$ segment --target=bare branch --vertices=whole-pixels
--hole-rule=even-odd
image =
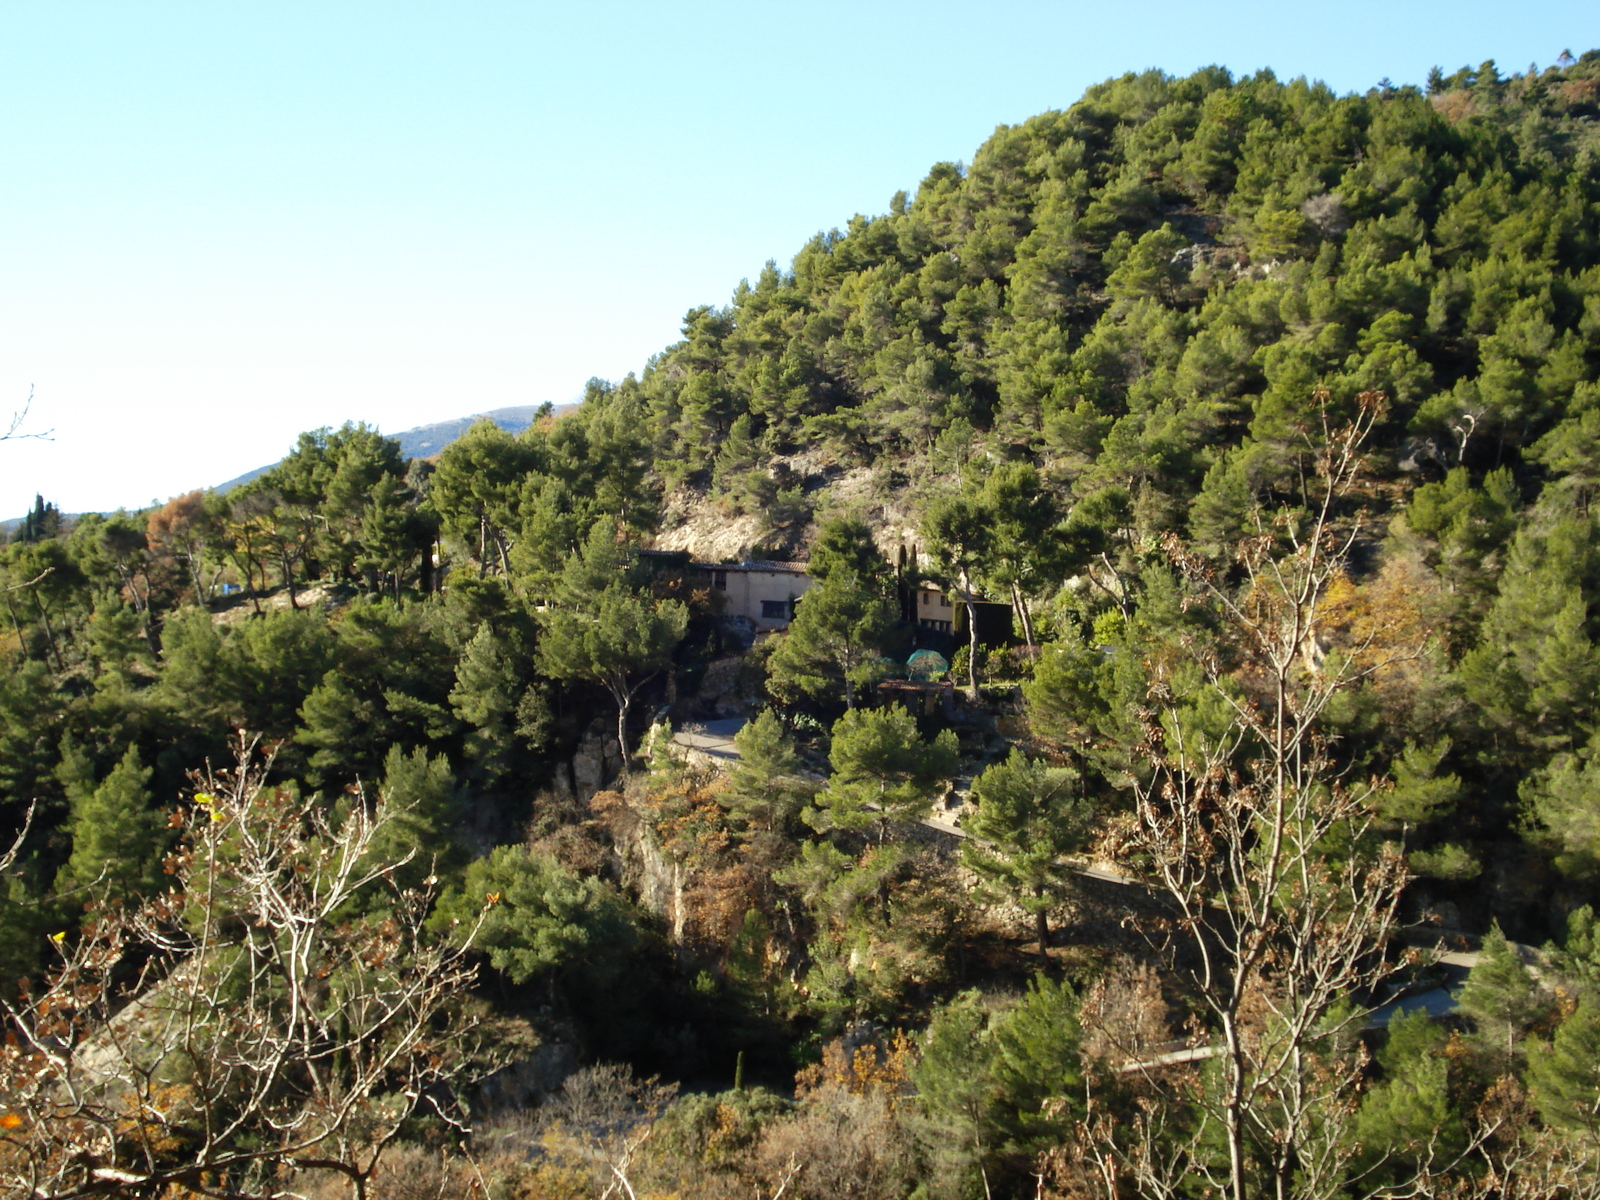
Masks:
[[[11,873],[23,845],[30,831],[36,811],[37,801],[30,803],[24,816],[22,826],[16,835],[10,848],[0,855],[0,879]]]
[[[34,397],[34,389],[30,386],[29,395],[23,407],[18,411],[13,413],[5,430],[0,433],[0,441],[24,439],[51,440],[53,429],[36,432],[23,432],[22,428],[29,414]]]
[[[0,595],[9,594],[35,586],[49,576],[56,569],[53,567],[47,567],[32,579],[25,582],[0,588]]]
[[[450,945],[426,931],[430,892],[388,890],[388,908],[361,918],[358,898],[387,882],[394,864],[374,861],[375,836],[397,815],[384,804],[355,804],[349,817],[336,821],[312,802],[264,785],[270,759],[241,735],[233,771],[199,776],[191,801],[180,813],[184,841],[170,859],[174,889],[135,907],[93,910],[80,938],[58,938],[59,964],[37,991],[3,1007],[10,1035],[0,1050],[0,1103],[7,1115],[0,1191],[48,1200],[111,1194],[156,1195],[175,1188],[237,1200],[264,1200],[284,1194],[278,1181],[287,1170],[334,1172],[347,1178],[359,1196],[404,1121],[423,1108],[451,1112],[450,1094],[469,1077],[464,1051],[475,1023],[458,1002],[476,975],[462,945]]]

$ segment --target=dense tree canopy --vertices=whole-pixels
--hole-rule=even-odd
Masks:
[[[472,925],[484,969],[478,1003],[519,1036],[710,1081],[751,1059],[795,1101],[742,1087],[677,1107],[656,1141],[642,1101],[564,1164],[555,1124],[489,1182],[491,1195],[580,1194],[578,1176],[632,1192],[629,1172],[650,1171],[660,1194],[925,1195],[1426,1195],[1577,1195],[1597,1178],[1600,868],[1600,509],[1600,52],[1515,75],[1483,64],[1353,96],[1263,73],[1128,74],[993,136],[965,164],[941,163],[879,216],[856,216],[683,319],[682,337],[621,382],[589,381],[582,405],[515,435],[486,420],[425,463],[364,424],[310,431],[264,475],[225,494],[194,492],[139,513],[64,515],[41,495],[0,554],[0,999],[71,984],[52,969],[125,935],[127,914],[156,914],[116,952],[173,972],[193,947],[170,882],[248,860],[187,773],[226,759],[240,728],[264,739],[290,886],[315,885],[334,846],[359,843],[352,893],[315,919],[329,954],[360,947],[308,987],[329,1004],[349,971],[388,971],[386,931],[402,928],[467,979],[466,959],[426,938]],[[654,544],[716,559],[809,556],[814,580],[787,631],[758,642],[719,617],[711,580]],[[1361,1031],[1369,1008],[1414,983],[1384,940],[1398,923],[1482,946],[1449,1030],[1415,1017]],[[737,766],[671,761],[657,738],[651,772],[617,780],[605,728],[626,754],[650,713],[682,725],[759,710],[736,738]],[[874,706],[915,646],[950,654],[963,641],[962,699],[907,681],[912,708]],[[1105,913],[1076,876],[1079,851],[1112,862],[1125,894],[1166,898]],[[455,1138],[395,1101],[385,1124],[444,1154]],[[956,602],[955,629],[916,626],[916,595],[933,583]],[[13,1055],[0,1086],[0,1166],[21,1142],[6,1090],[30,1068]],[[985,648],[976,618],[985,601],[1012,607],[1019,636]],[[139,981],[110,972],[103,1012],[134,1005]],[[272,940],[233,921],[225,934],[269,960]],[[146,1074],[152,1105],[196,1082]],[[63,1142],[57,1165],[94,1166]]]

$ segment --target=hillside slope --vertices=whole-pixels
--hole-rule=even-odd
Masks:
[[[485,419],[492,421],[501,429],[514,435],[524,432],[536,419],[541,406],[525,405],[497,409],[415,427],[389,435],[399,443],[401,454],[407,459],[431,458],[460,437],[474,424]],[[267,464],[217,485],[213,490],[223,494],[254,480],[272,469],[273,464]],[[576,405],[553,406],[552,413],[557,416],[571,411]]]
[[[754,539],[798,542],[815,514],[841,504],[866,510],[911,492],[919,504],[962,480],[969,461],[1031,460],[1070,501],[1124,508],[1140,535],[1186,530],[1230,488],[1274,491],[1296,471],[1289,448],[1319,388],[1344,412],[1360,391],[1383,390],[1390,410],[1378,433],[1386,461],[1429,479],[1455,466],[1514,469],[1521,487],[1535,487],[1557,455],[1564,422],[1594,403],[1600,247],[1593,218],[1600,158],[1600,58],[1591,53],[1566,68],[1504,78],[1490,65],[1432,77],[1427,91],[1400,87],[1340,98],[1320,84],[1206,70],[1180,80],[1152,72],[1094,86],[1076,106],[998,130],[966,166],[944,163],[880,217],[857,216],[737,288],[729,305],[689,311],[681,340],[617,387],[614,401],[634,411],[665,487],[687,487],[754,525]],[[826,481],[789,466],[794,454],[876,473],[866,495],[836,499]]]

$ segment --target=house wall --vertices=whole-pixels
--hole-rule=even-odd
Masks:
[[[955,615],[951,598],[940,590],[920,585],[917,589],[916,606],[916,622],[919,626],[942,632],[951,632],[954,627]]]
[[[726,615],[748,617],[759,630],[785,629],[792,619],[793,602],[813,586],[815,581],[801,571],[730,565],[726,567],[711,567],[713,592],[722,597]]]
[[[925,585],[918,585],[916,599],[917,626],[943,633],[952,633],[964,641],[966,634],[966,607],[959,597]],[[1008,645],[1012,637],[1012,607],[1008,604],[975,599],[978,627],[978,640],[981,645],[1000,646]]]

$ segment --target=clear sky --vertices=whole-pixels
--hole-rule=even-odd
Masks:
[[[1326,2],[901,2],[707,3],[291,2],[6,0],[0,25],[0,420],[35,393],[29,427],[54,429],[53,440],[0,443],[0,516],[21,514],[37,490],[69,512],[139,506],[275,461],[304,429],[362,419],[389,432],[500,406],[574,400],[589,376],[620,378],[677,337],[682,314],[696,304],[726,302],[736,284],[857,212],[878,213],[940,160],[967,160],[996,126],[1073,103],[1092,82],[1146,67],[1181,75],[1208,64],[1322,79],[1342,93],[1494,59],[1506,73],[1600,46],[1600,4],[1543,0],[1330,0]]]

